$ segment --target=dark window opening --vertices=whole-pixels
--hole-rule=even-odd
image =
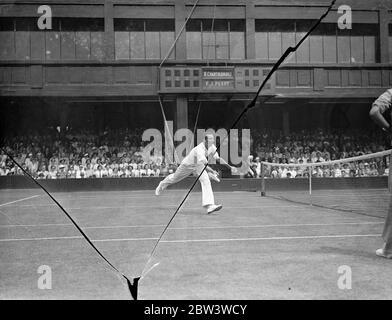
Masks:
[[[140,19],[126,19],[121,18],[117,19],[114,19],[114,31],[144,31],[145,29],[145,21]]]
[[[201,20],[197,19],[189,19],[186,25],[186,31],[193,32],[201,32]]]
[[[230,31],[235,32],[245,32],[246,30],[246,28],[245,21],[240,19],[237,19],[233,20],[229,20],[229,25]]]
[[[175,31],[175,24],[173,19],[155,19],[153,20],[146,20],[146,31],[163,31],[161,32],[168,31]]]
[[[15,30],[14,19],[12,18],[0,18],[0,31],[13,31]]]
[[[102,18],[82,18],[84,19],[76,18],[63,18],[60,20],[61,24],[61,31],[92,31],[103,32],[104,30],[104,19]]]
[[[256,20],[255,27],[255,31],[258,32],[295,32],[295,21],[289,20],[270,20],[266,19],[268,20]]]

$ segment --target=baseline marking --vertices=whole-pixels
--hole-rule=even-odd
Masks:
[[[0,203],[0,207],[8,205],[19,202],[35,198],[40,196],[42,195],[35,195],[33,196],[29,196],[31,197],[24,198],[17,200],[1,204]]]
[[[69,210],[81,210],[92,209],[97,210],[114,209],[118,209],[125,208],[123,209],[136,208],[141,208],[154,209],[154,208],[158,209],[167,208],[172,208],[176,206],[172,205],[167,205],[161,206],[158,205],[154,206],[97,206],[75,207],[66,208]],[[268,208],[303,208],[303,206],[287,205],[269,205],[267,206],[237,206],[239,207],[226,206],[223,208],[228,209],[246,209],[261,208],[259,209]],[[17,205],[19,206],[14,206],[17,207],[52,207],[55,205]],[[189,209],[193,210],[196,209],[200,209],[200,207],[186,207],[183,209]]]
[[[337,235],[315,236],[307,236],[285,237],[274,237],[252,238],[243,238],[223,239],[225,238],[219,239],[201,239],[179,240],[161,240],[162,243],[179,243],[202,242],[224,242],[247,241],[252,241],[275,240],[290,240],[313,239],[343,238],[366,237],[380,237],[380,234],[369,234],[367,235]]]
[[[25,238],[7,239],[0,239],[0,242],[4,242],[21,241],[34,241],[53,240],[65,240],[80,239],[84,239],[83,237],[79,236],[72,236],[68,237],[54,237],[36,238]]]
[[[204,229],[228,229],[245,228],[243,229],[250,228],[263,228],[286,227],[291,227],[314,226],[328,226],[351,225],[373,225],[384,224],[384,222],[356,222],[358,223],[352,222],[347,222],[345,223],[336,223],[314,224],[277,224],[263,225],[241,226],[217,226],[189,227],[188,228],[184,227],[175,227],[169,228],[169,230],[173,230]]]
[[[384,222],[340,222],[335,223],[326,223],[292,224],[277,224],[255,225],[224,226],[205,226],[183,227],[172,227],[168,230],[183,230],[196,229],[194,230],[203,229],[221,229],[252,228],[259,228],[282,227],[290,227],[313,226],[328,226],[351,225],[373,225],[384,224]],[[106,226],[87,226],[82,229],[111,229],[134,228],[141,228],[162,227],[166,226],[162,224],[158,225],[128,225]],[[43,227],[51,227],[70,226],[74,226],[71,224],[43,224],[39,225],[0,225],[0,228],[6,228],[29,227],[34,227],[38,228]]]
[[[162,243],[179,243],[202,242],[224,242],[247,241],[252,241],[275,240],[290,240],[313,239],[324,239],[343,238],[366,237],[380,237],[380,234],[371,234],[357,235],[332,235],[304,236],[282,237],[274,237],[252,238],[229,238],[207,239],[195,239],[165,240],[161,240]],[[76,236],[72,237],[61,237],[39,238],[29,238],[7,239],[1,239],[0,242],[25,241],[57,240],[62,240],[83,239],[83,237]],[[132,241],[150,241],[159,239],[157,238],[115,238],[113,239],[96,239],[91,241],[96,242],[109,242]]]

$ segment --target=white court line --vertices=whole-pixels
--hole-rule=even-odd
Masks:
[[[69,237],[53,237],[33,238],[25,238],[5,239],[0,239],[0,242],[10,242],[29,241],[35,241],[56,240],[66,240],[85,239],[84,237],[80,236],[71,236]],[[93,242],[106,242],[125,241],[142,241],[153,240],[157,240],[160,238],[130,238],[126,239],[102,239],[90,240]]]
[[[25,238],[7,239],[0,239],[0,242],[4,242],[23,241],[33,241],[52,240],[60,240],[85,239],[81,236],[72,236],[68,237],[54,237],[36,238]]]
[[[90,240],[93,242],[114,242],[131,241],[148,241],[157,240],[160,238],[137,238],[121,239],[122,238],[118,239],[114,238],[116,239],[102,239]]]
[[[172,190],[172,194],[164,194],[159,196],[155,196],[153,189],[150,195],[114,195],[110,195],[110,198],[114,198],[118,199],[119,198],[142,199],[151,199],[151,197],[157,198],[170,198],[177,197],[182,198],[186,194],[187,190],[183,189],[179,190]],[[97,194],[96,196],[83,196],[71,195],[67,197],[62,197],[60,194],[56,199],[63,201],[78,199],[86,199],[84,200],[101,198],[101,194]],[[243,197],[244,193],[254,196],[259,192],[235,191],[228,191],[226,192],[214,192],[214,194],[222,194],[239,195]],[[178,194],[178,191],[184,191],[184,194]],[[145,193],[145,191],[131,191],[134,192],[141,192]],[[201,193],[201,190],[196,192]],[[257,196],[258,199],[261,196]]]
[[[72,199],[72,200],[76,198],[81,199],[94,199],[101,196],[103,194],[107,194],[107,191],[84,191],[79,192],[77,191],[69,193],[59,192],[53,192],[52,194],[58,195],[58,199],[63,200]],[[111,198],[117,197],[118,198],[151,198],[151,196],[155,197],[154,190],[131,190],[129,191],[111,191]],[[365,193],[356,193],[352,191],[354,189],[342,189],[341,191],[351,190],[351,192],[339,192],[340,190],[333,189],[319,190],[315,190],[315,192],[331,192],[335,193],[337,192],[341,195],[365,195],[369,196],[380,191],[387,193],[387,188],[379,188],[375,189],[358,189],[359,192],[367,192]],[[214,194],[226,194],[243,196],[244,194],[253,196],[257,196],[257,198],[260,198],[259,193],[260,191],[245,191],[214,191]],[[186,194],[187,189],[180,189],[176,190],[168,190],[164,191],[168,194],[163,194],[158,197],[160,198],[173,197],[173,194],[176,195],[181,191],[184,191]],[[5,189],[1,191],[14,193],[16,189]],[[300,191],[296,191],[288,191],[295,193],[305,192],[308,190]],[[137,195],[139,193],[150,193],[150,195]],[[167,193],[173,193],[172,195]],[[76,196],[80,194],[83,195]],[[135,195],[132,195],[133,192]]]
[[[135,193],[135,194],[142,193],[150,193],[155,196],[154,192],[155,188],[150,190],[138,190],[110,191],[110,192],[115,194],[116,195],[127,197],[129,193],[130,194]],[[87,194],[84,196],[82,195],[81,197],[95,197],[89,195],[94,194],[105,194],[109,191],[76,191],[71,193],[80,194]],[[236,193],[256,194],[258,191],[237,190],[235,191],[214,191],[215,194],[219,194]],[[180,191],[184,191],[185,193],[189,190],[185,188],[183,189],[167,189],[166,188],[165,193],[177,193]],[[63,194],[63,195],[71,197],[68,193],[60,192],[56,192],[58,195]],[[372,190],[385,190],[383,189],[369,189]],[[162,195],[158,196],[161,197]]]
[[[237,206],[239,207],[231,206],[223,206],[224,209],[251,209],[276,208],[303,208],[303,206],[285,205],[278,206],[274,205],[270,205],[272,206]],[[160,208],[176,208],[179,206],[177,205],[167,205],[161,206],[158,205],[154,206],[124,206],[102,207],[89,207],[87,208],[103,209],[111,209],[126,208],[124,209],[131,208],[129,209],[136,208],[144,208],[149,209]],[[188,207],[184,206],[182,210],[190,209],[192,210],[201,209],[201,206],[193,207]],[[77,207],[73,208],[69,208],[69,210],[85,210],[86,208],[87,207]]]
[[[380,237],[380,234],[373,234],[357,235],[334,235],[304,236],[282,237],[274,237],[252,238],[231,238],[209,239],[195,239],[173,240],[161,240],[160,243],[178,243],[201,242],[224,242],[247,241],[252,241],[275,240],[290,240],[313,239],[322,239],[343,238],[366,237]],[[35,241],[46,240],[60,240],[81,239],[85,238],[78,236],[72,237],[62,237],[40,238],[28,238],[6,239],[0,239],[0,242]],[[93,242],[112,242],[135,241],[147,241],[158,240],[158,238],[116,238],[114,239],[100,239],[90,240]]]
[[[1,204],[0,203],[0,207],[8,205],[19,202],[27,200],[41,196],[42,195],[35,195],[33,196],[29,196],[31,197],[24,198],[17,200]]]
[[[125,208],[123,209],[142,208],[150,209],[159,208],[177,208],[177,205],[160,205],[158,204],[154,206],[97,206],[75,207],[70,207],[65,209],[70,210],[78,210],[95,209],[100,210]],[[230,206],[224,206],[225,209],[244,209],[261,208],[259,209],[268,208],[303,208],[303,205],[270,205],[266,206],[240,206],[236,207]],[[47,205],[19,205],[14,207],[57,207],[57,204],[49,204]],[[201,209],[201,205],[197,207],[182,207],[185,209]]]
[[[316,226],[329,226],[352,225],[377,225],[384,224],[384,222],[342,222],[340,223],[324,223],[302,224],[277,224],[255,225],[226,226],[212,226],[178,227],[169,227],[168,230],[192,230],[215,229],[236,229],[259,228],[288,227]],[[159,225],[133,225],[103,226],[98,226],[82,227],[83,230],[92,229],[111,229],[142,228],[163,227],[167,226],[164,224]],[[44,227],[71,226],[75,226],[72,224],[42,224],[40,225],[0,225],[0,228],[29,227]]]
[[[161,207],[163,206],[158,204],[154,206],[147,206],[143,205],[137,206],[131,205],[133,206],[95,206],[75,207],[67,207],[63,204],[61,205],[64,207],[68,210],[77,210],[94,209],[98,209],[102,210],[107,209],[130,208],[151,208],[149,209],[156,208],[163,208]],[[53,204],[39,205],[18,205],[14,207],[58,207],[54,202]],[[170,208],[175,208],[178,206],[174,205],[164,205],[163,207]]]
[[[133,225],[128,226],[124,226],[120,225],[121,226],[106,226],[80,227],[84,230],[85,229],[106,229],[127,228],[138,228],[157,227],[163,227],[167,225],[139,225],[131,226]],[[0,228],[17,227],[33,227],[31,228],[38,227],[36,228],[43,227],[48,227],[69,226],[74,226],[74,225],[70,223],[66,223],[62,224],[58,224],[40,224],[20,225],[0,225]]]
[[[52,227],[65,226],[74,226],[73,224],[69,223],[60,223],[58,224],[30,224],[8,225],[0,225],[0,228],[5,228],[22,227],[33,227],[31,228],[38,227],[36,228],[43,227],[49,227],[54,226]]]
[[[314,198],[332,198],[330,197],[339,198],[343,198],[349,196],[361,197],[362,198],[367,197],[373,199],[383,199],[387,196],[389,196],[388,194],[382,195],[377,195],[377,197],[374,196],[376,195],[362,194],[332,194],[334,195],[328,194],[318,195],[313,190],[311,197]],[[308,193],[303,195],[304,196],[310,197]],[[295,196],[299,196],[296,194],[292,195]],[[358,199],[351,199],[353,201]]]
[[[336,235],[314,236],[308,236],[286,237],[275,237],[253,238],[244,238],[222,239],[201,239],[179,240],[162,240],[159,242],[166,243],[177,243],[200,242],[223,242],[246,241],[252,241],[275,240],[290,240],[313,239],[318,239],[339,238],[343,238],[366,237],[380,237],[380,234],[370,234],[366,235]]]
[[[371,225],[384,224],[384,222],[356,222],[358,223],[352,222],[347,222],[345,223],[336,223],[314,224],[279,224],[263,225],[241,226],[220,226],[216,227],[212,226],[200,227],[176,227],[168,228],[168,230],[173,230],[204,229],[234,229],[238,228],[240,229],[245,228],[243,229],[250,228],[264,228],[285,227],[292,227],[313,226],[329,226],[350,225]]]

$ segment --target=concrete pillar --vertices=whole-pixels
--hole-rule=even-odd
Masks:
[[[247,1],[246,4],[246,14],[245,12],[246,18],[246,59],[254,59],[256,58],[255,41],[255,13],[254,15],[255,10],[255,6],[253,1]]]
[[[114,24],[114,11],[113,0],[106,0],[104,6],[104,25],[105,29],[104,36],[104,41],[105,59],[108,60],[114,60],[115,58],[115,47]]]
[[[389,29],[390,17],[388,12],[387,9],[380,9],[379,14],[380,39],[380,62],[383,63],[388,63],[389,61]]]
[[[175,130],[183,129],[184,128],[188,128],[188,101],[186,97],[177,97],[176,102],[176,107],[175,126]]]
[[[380,39],[379,43],[380,47],[380,63],[389,63],[392,59],[390,56],[389,47],[389,23],[391,23],[391,17],[387,9],[384,8],[379,10],[379,17]],[[389,74],[388,70],[382,70],[382,86],[389,87]]]
[[[185,4],[185,0],[175,0],[175,30],[176,38],[184,24],[187,17],[186,9]],[[186,58],[186,28],[184,28],[184,29],[176,44],[175,49],[175,55],[176,59],[181,60],[185,60]]]

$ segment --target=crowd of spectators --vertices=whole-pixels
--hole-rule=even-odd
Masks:
[[[33,133],[23,136],[9,137],[5,139],[5,149],[20,165],[36,179],[46,179],[119,177],[123,178],[132,177],[166,176],[176,170],[177,164],[166,164],[162,157],[147,157],[143,151],[144,145],[141,140],[143,128],[133,130],[123,129],[107,130],[98,135],[87,131],[62,135],[53,130],[42,133]],[[280,132],[252,131],[251,155],[249,159],[249,170],[241,175],[248,178],[256,178],[261,176],[261,162],[266,161],[276,165],[266,166],[265,176],[271,178],[291,178],[308,177],[311,172],[300,164],[321,162],[363,155],[385,150],[383,138],[364,131],[339,131],[327,132],[322,130],[293,132],[286,136]],[[380,158],[330,166],[313,166],[311,174],[316,177],[355,177],[388,175],[388,165],[385,159]],[[0,175],[23,175],[22,170],[12,162],[5,153],[0,152]],[[284,164],[298,164],[298,167],[288,168]]]
[[[264,176],[268,178],[300,178],[309,177],[310,173],[314,177],[361,177],[389,175],[389,159],[385,157],[353,162],[307,167],[303,164],[324,162],[355,157],[386,150],[385,137],[377,133],[360,130],[336,130],[329,132],[319,129],[311,131],[303,130],[299,132],[293,132],[285,136],[280,132],[274,133],[265,131],[252,133],[254,155],[249,157],[249,169],[245,177],[261,177],[261,162],[274,163],[265,167]],[[284,165],[290,163],[290,168]]]
[[[84,131],[74,134],[67,134],[63,136],[52,131],[40,135],[36,134],[7,138],[5,142],[7,153],[11,154],[19,165],[36,179],[92,178],[117,178],[159,176],[164,176],[177,170],[175,164],[165,164],[161,157],[156,158],[151,157],[147,160],[143,151],[143,145],[141,140],[143,129],[130,130],[124,129],[108,130],[99,135]],[[19,175],[23,174],[22,170],[11,161],[3,151],[0,155],[0,175]]]

